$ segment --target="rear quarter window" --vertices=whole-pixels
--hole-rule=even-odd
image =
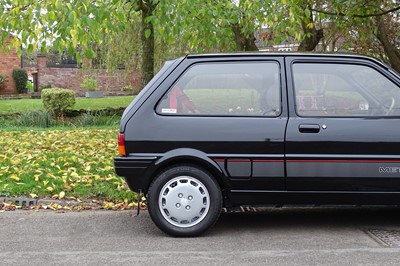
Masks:
[[[243,62],[241,63],[206,63],[196,64],[190,67],[175,83],[163,97],[156,108],[157,112],[162,115],[180,115],[221,116],[276,116],[280,114],[281,110],[281,106],[279,65],[275,62]]]

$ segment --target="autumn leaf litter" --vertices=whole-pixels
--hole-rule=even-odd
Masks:
[[[116,142],[118,130],[112,129],[77,130],[58,130],[0,131],[0,212],[11,211],[21,209],[66,211],[71,210],[78,211],[90,209],[123,210],[137,209],[137,194],[129,190],[123,178],[116,176],[112,162],[117,150]],[[24,197],[35,199],[37,204],[29,206],[20,206],[14,203],[12,199],[16,197]],[[141,208],[146,208],[145,199],[142,200]]]

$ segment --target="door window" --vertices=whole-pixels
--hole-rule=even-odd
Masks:
[[[395,116],[400,115],[400,92],[399,87],[378,71],[370,67],[362,65],[342,64],[295,63],[293,66],[293,73],[296,103],[296,110],[299,116],[336,116],[340,117],[375,116]]]

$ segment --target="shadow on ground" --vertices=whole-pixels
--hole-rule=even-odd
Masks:
[[[372,227],[377,228],[395,228],[400,227],[400,207],[347,207],[343,208],[261,208],[254,212],[222,213],[215,227],[220,234],[226,230],[230,231],[233,228],[238,228],[257,231],[262,230],[267,230],[279,228],[291,229],[302,227],[306,228],[310,227],[327,228],[327,229],[338,228],[356,227],[368,229]]]

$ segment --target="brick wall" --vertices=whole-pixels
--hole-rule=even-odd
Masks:
[[[38,56],[37,60],[38,84],[41,86],[50,84],[54,87],[66,88],[74,90],[77,96],[83,96],[86,92],[80,88],[80,85],[83,81],[85,76],[90,76],[95,79],[96,79],[100,90],[104,91],[106,95],[113,95],[122,93],[121,89],[126,85],[130,85],[135,89],[135,93],[139,91],[141,87],[141,79],[138,71],[132,71],[128,74],[126,70],[117,70],[113,73],[109,73],[104,69],[88,71],[83,70],[80,68],[48,67],[46,64],[47,59],[46,56]]]
[[[0,74],[4,74],[8,76],[8,81],[6,89],[2,90],[0,90],[0,94],[12,94],[17,93],[15,83],[12,77],[12,71],[17,68],[21,68],[21,60],[19,56],[17,54],[15,49],[12,49],[10,52],[0,51]],[[12,38],[11,36],[10,40],[6,41],[5,44],[9,44]]]
[[[37,61],[37,67],[24,67],[30,77],[36,71],[38,74],[38,86],[46,85],[50,84],[53,87],[67,88],[75,91],[77,96],[82,96],[86,93],[80,87],[80,85],[83,81],[85,76],[90,76],[98,81],[99,89],[105,91],[105,95],[114,95],[123,93],[121,90],[124,86],[131,85],[136,93],[141,89],[141,79],[139,71],[133,70],[129,73],[124,69],[119,69],[112,73],[108,73],[106,69],[95,70],[90,73],[79,68],[47,67],[47,60],[46,56],[38,56]],[[14,94],[18,93],[15,86],[15,83],[12,77],[12,71],[17,68],[21,68],[21,59],[17,54],[15,49],[13,49],[9,52],[4,52],[0,51],[0,74],[4,74],[8,76],[8,83],[6,89],[0,90],[0,94]],[[10,42],[12,37],[6,43],[6,44]]]

